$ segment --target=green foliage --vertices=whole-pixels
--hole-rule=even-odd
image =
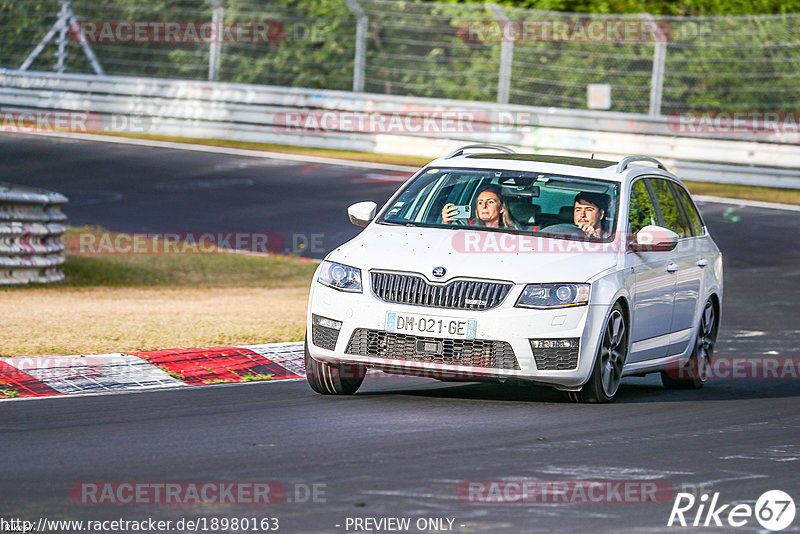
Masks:
[[[800,0],[523,0],[500,2],[506,15],[513,20],[535,21],[570,20],[589,16],[607,21],[611,15],[649,13],[656,17],[667,38],[662,113],[695,110],[795,110],[797,89],[800,84],[800,38],[795,30],[800,16],[751,17],[757,14],[777,15],[800,12]],[[451,2],[358,0],[369,20],[366,47],[365,91],[374,93],[495,102],[497,98],[502,39],[499,35],[470,39],[465,31],[472,22],[488,29],[496,17],[485,4]],[[276,0],[266,4],[247,0],[224,0],[224,22],[272,22],[279,31],[267,42],[224,42],[221,46],[220,80],[229,82],[346,90],[353,88],[356,19],[344,0]],[[612,86],[612,111],[648,112],[655,46],[654,42],[516,39],[514,45],[509,102],[514,104],[586,108],[587,84],[600,83]],[[208,78],[210,46],[206,43],[122,42],[95,42],[92,46],[107,74],[204,80]],[[98,0],[72,0],[73,11],[81,21],[209,21],[213,13],[209,2],[201,0]],[[0,0],[0,67],[17,68],[52,25],[60,8],[57,0],[30,2]],[[74,38],[68,45],[67,72],[91,72],[90,64]],[[52,41],[32,65],[32,70],[53,70],[57,48]],[[677,18],[677,16],[737,15],[737,18]]]
[[[656,214],[647,191],[644,180],[639,180],[633,184],[631,192],[630,208],[629,219],[631,235],[635,235],[644,226],[657,224]]]
[[[522,8],[570,12],[613,14],[626,14],[649,13],[655,15],[690,16],[782,14],[800,12],[800,0],[607,0],[500,0],[499,4]]]

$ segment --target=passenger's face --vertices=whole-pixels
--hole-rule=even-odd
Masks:
[[[476,206],[479,218],[488,226],[498,226],[502,210],[500,206],[500,201],[495,193],[489,191],[485,191],[480,193],[477,199]]]
[[[574,208],[574,223],[579,226],[587,223],[596,229],[600,227],[600,222],[605,212],[593,204],[581,201],[575,203]]]

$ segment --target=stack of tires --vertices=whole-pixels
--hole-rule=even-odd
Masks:
[[[0,285],[56,282],[64,279],[64,275],[60,268],[65,261],[63,235],[65,231],[66,216],[61,209],[68,199],[63,195],[45,190],[10,184],[0,182]]]

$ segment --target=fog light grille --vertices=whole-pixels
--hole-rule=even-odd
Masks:
[[[328,350],[334,350],[340,330],[341,322],[312,314],[312,343],[316,346]],[[335,328],[331,326],[337,326],[340,328]]]
[[[568,339],[531,339],[530,343],[533,353],[536,365],[538,370],[572,370],[577,369],[579,348],[579,338],[572,338]]]

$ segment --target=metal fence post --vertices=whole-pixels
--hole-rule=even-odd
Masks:
[[[61,7],[59,15],[59,19],[64,21],[60,26],[58,33],[57,44],[57,49],[55,71],[60,74],[64,73],[66,69],[67,51],[67,33],[68,27],[67,22],[69,15],[67,0],[60,0]]]
[[[208,0],[212,7],[212,22],[214,39],[212,39],[209,45],[209,72],[208,77],[209,81],[217,81],[219,76],[220,63],[221,59],[221,44],[222,34],[221,29],[223,22],[223,7],[218,0]]]
[[[649,106],[648,116],[656,117],[661,115],[665,69],[665,63],[667,43],[667,37],[656,23],[651,14],[644,14],[643,18],[651,22],[654,29],[655,38],[651,79]]]
[[[76,35],[96,74],[103,76],[104,72],[98,60],[86,38],[71,8],[71,0],[61,0],[61,9],[57,20],[47,33],[39,42],[32,52],[28,55],[19,68],[20,71],[26,71],[58,31],[59,33],[59,39],[57,43],[59,47],[58,56],[59,63],[55,66],[59,73],[63,73],[66,69],[66,34],[68,26],[71,25],[75,28]]]
[[[356,27],[353,85],[353,92],[363,92],[365,80],[366,48],[366,43],[368,24],[368,18],[357,0],[345,0],[348,7],[357,20]]]
[[[497,95],[497,102],[501,104],[507,104],[509,100],[511,76],[514,48],[514,40],[508,37],[505,30],[506,26],[510,19],[498,4],[492,2],[487,4],[492,12],[495,19],[500,23],[502,28],[501,51]]]

